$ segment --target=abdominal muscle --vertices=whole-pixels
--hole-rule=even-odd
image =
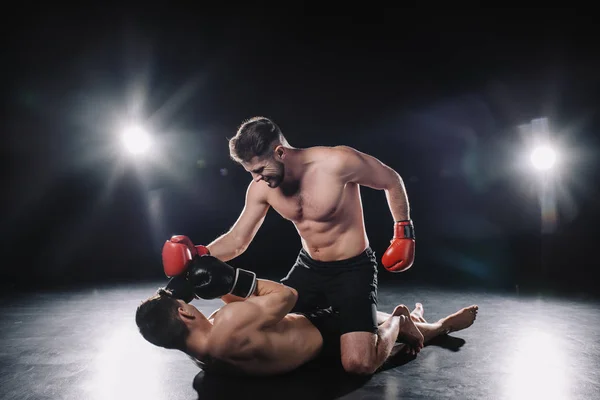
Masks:
[[[342,260],[354,257],[363,252],[369,245],[364,223],[362,204],[358,185],[349,183],[345,185],[324,184],[313,190],[321,194],[301,194],[302,199],[301,206],[296,197],[287,198],[279,194],[272,195],[270,202],[274,209],[282,216],[292,222],[301,238],[303,248],[313,259],[326,262]],[[323,188],[330,188],[328,192]]]
[[[301,237],[302,246],[309,256],[315,260],[326,262],[331,261],[337,261],[351,258],[363,252],[369,245],[368,239],[362,225],[358,226],[348,226],[344,223],[330,224],[324,224],[327,226],[318,226],[323,224],[307,221],[307,223],[296,227]]]
[[[356,256],[364,251],[369,245],[364,224],[362,205],[358,193],[352,193],[340,204],[336,213],[323,220],[308,218],[298,221],[293,221],[296,228],[301,238],[302,246],[311,258],[320,261],[335,261],[347,259]]]

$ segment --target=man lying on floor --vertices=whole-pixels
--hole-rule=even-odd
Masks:
[[[157,294],[142,303],[136,311],[136,323],[143,337],[151,343],[164,348],[181,350],[195,360],[206,372],[253,375],[274,375],[288,372],[308,363],[340,363],[340,334],[335,312],[331,308],[318,310],[305,314],[289,313],[297,300],[297,293],[294,289],[277,282],[255,278],[253,273],[235,268],[211,256],[207,255],[193,259],[187,273],[172,278],[166,288],[159,289]],[[436,336],[470,327],[476,318],[477,306],[467,307],[433,324],[425,323],[420,305],[411,314],[406,306],[398,305],[392,314],[378,313],[379,330],[390,329],[399,342],[405,343],[404,351],[415,354],[430,340]],[[207,318],[196,308],[189,303],[195,298],[211,299],[221,298],[226,304]],[[389,352],[395,343],[377,343],[380,350]]]

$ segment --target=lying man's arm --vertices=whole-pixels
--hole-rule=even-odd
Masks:
[[[257,279],[257,286],[254,295],[243,301],[230,302],[220,310],[226,314],[234,314],[235,321],[231,321],[237,326],[244,326],[251,325],[255,327],[260,328],[276,324],[293,308],[297,300],[298,295],[296,290],[283,284],[269,280]],[[222,318],[223,314],[218,318]]]
[[[220,298],[226,304],[235,302],[239,302],[254,298],[258,296],[264,296],[267,294],[272,294],[274,290],[275,292],[279,291],[282,285],[272,281],[267,280],[257,279],[257,288],[254,294],[251,295],[248,299],[230,294],[225,295]],[[212,316],[218,311],[220,311],[223,307],[216,310],[210,315]],[[292,288],[286,287],[294,292],[296,292],[296,290]],[[291,307],[295,304],[296,300],[295,300]]]
[[[240,347],[250,345],[249,338],[255,338],[261,329],[274,325],[283,319],[292,309],[296,303],[298,294],[296,290],[283,284],[268,280],[258,279],[255,295],[244,301],[239,301],[230,303],[221,308],[214,320],[210,347],[215,355],[225,356],[232,353],[241,353]]]
[[[296,290],[279,283],[273,281],[257,279],[253,272],[233,267],[213,256],[206,255],[201,257],[195,257],[188,266],[186,274],[172,278],[166,288],[172,292],[174,296],[188,302],[195,297],[206,299],[222,298],[226,296],[248,300],[230,302],[220,309],[219,314],[214,314],[213,326],[210,336],[210,347],[212,355],[223,356],[232,352],[236,354],[240,353],[239,339],[244,342],[245,349],[252,342],[251,337],[255,338],[254,343],[262,336],[260,332],[263,328],[276,324],[292,309],[298,299]]]
[[[255,296],[249,298],[245,303],[254,304],[263,310],[260,316],[257,320],[257,325],[262,327],[276,324],[278,322],[290,312],[295,305],[298,297],[298,293],[295,289],[280,283],[268,280],[259,279],[257,283],[257,288]]]

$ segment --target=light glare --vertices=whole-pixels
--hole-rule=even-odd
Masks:
[[[539,170],[547,170],[553,167],[556,161],[556,154],[554,150],[548,146],[540,146],[533,150],[531,154],[531,161],[534,167]]]
[[[125,129],[122,136],[122,140],[125,147],[130,153],[135,154],[140,154],[146,152],[149,148],[151,144],[150,138],[148,134],[142,127],[138,126],[132,126]]]

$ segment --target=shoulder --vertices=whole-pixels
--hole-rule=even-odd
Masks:
[[[354,154],[358,152],[357,150],[349,146],[343,145],[339,145],[335,146],[315,146],[305,149],[311,153],[311,158],[315,160],[321,160],[326,159],[332,157],[343,157],[349,155]]]
[[[240,341],[239,334],[236,323],[236,314],[238,317],[240,311],[236,301],[228,304],[221,308],[214,318],[213,325],[207,340],[207,352],[210,356],[223,358],[222,357],[237,349],[238,345],[236,344]]]
[[[268,193],[268,186],[252,180],[251,181],[248,186],[246,191],[246,195],[247,199],[256,202],[263,203],[267,203],[269,191]]]
[[[232,336],[240,333],[242,327],[247,328],[252,325],[247,323],[257,312],[260,312],[260,308],[252,302],[246,300],[244,301],[237,301],[231,302],[222,307],[213,319],[213,327],[212,331],[224,336]]]
[[[355,157],[361,154],[359,151],[349,146],[341,145],[336,146],[315,146],[307,149],[310,153],[309,157],[311,161],[321,164],[326,164],[335,165],[343,162],[350,157]]]
[[[353,165],[361,161],[361,153],[357,150],[349,146],[341,145],[337,146],[315,148],[315,159],[318,159],[322,168],[336,174],[341,174]]]
[[[228,333],[227,330],[222,328],[233,326],[235,322],[239,319],[240,313],[244,313],[244,310],[246,305],[244,301],[234,301],[226,304],[220,308],[218,313],[215,314],[213,321],[213,331],[216,330],[222,331],[223,334]]]
[[[251,324],[243,323],[243,316],[252,305],[247,302],[232,302],[223,307],[215,317],[213,323],[213,327],[207,341],[207,351],[209,355],[222,359],[244,356],[253,349],[253,345],[255,341],[256,331]]]

